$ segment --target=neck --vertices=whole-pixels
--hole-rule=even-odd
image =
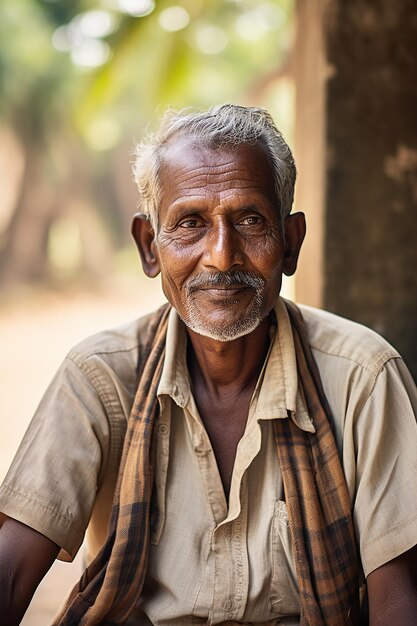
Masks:
[[[214,393],[218,393],[226,388],[233,388],[238,392],[255,385],[267,353],[269,344],[270,319],[268,315],[253,332],[230,342],[221,342],[197,334],[189,329],[187,331],[190,339],[187,357],[190,375],[193,382],[199,381],[203,383],[207,389]]]

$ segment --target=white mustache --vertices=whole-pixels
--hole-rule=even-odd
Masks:
[[[230,287],[234,288],[239,287],[249,287],[256,290],[264,287],[265,283],[264,279],[257,275],[251,272],[245,272],[238,270],[231,271],[210,273],[202,272],[186,281],[185,286],[186,291],[190,294],[196,290],[201,288],[222,287]]]

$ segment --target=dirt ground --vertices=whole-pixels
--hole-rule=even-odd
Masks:
[[[0,379],[1,383],[0,402],[0,481],[2,481],[33,413],[47,385],[69,348],[83,338],[88,335],[123,323],[155,308],[163,300],[158,281],[126,279],[126,281],[110,285],[99,294],[86,291],[63,295],[40,293],[21,294],[11,302],[3,303],[0,309]],[[22,622],[23,626],[47,626],[81,571],[81,550],[73,564],[56,562],[39,587]]]

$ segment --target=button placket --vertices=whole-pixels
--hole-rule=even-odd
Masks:
[[[233,524],[233,535],[232,546],[234,557],[235,568],[234,573],[234,604],[233,619],[239,621],[243,619],[249,587],[249,564],[246,539],[247,533],[247,517],[248,513],[247,506],[247,482],[244,475],[241,485],[241,491],[240,495],[241,505],[241,510],[240,514]]]
[[[213,543],[212,547],[215,560],[215,572],[214,583],[213,604],[210,611],[209,620],[209,624],[218,624],[233,619],[233,609],[234,605],[233,600],[234,563],[232,545],[232,522],[216,527],[213,537]]]
[[[169,437],[171,417],[171,403],[164,400],[161,404],[161,412],[156,427],[156,448],[155,491],[153,498],[155,509],[152,513],[152,525],[151,542],[158,546],[165,521],[165,492],[169,459]]]

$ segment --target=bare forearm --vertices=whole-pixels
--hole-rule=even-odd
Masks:
[[[35,583],[32,588],[27,584],[22,584],[20,581],[22,578],[19,565],[15,562],[7,533],[0,532],[0,609],[1,623],[5,626],[14,626],[19,624],[32,598],[34,592],[36,587]]]
[[[60,548],[50,540],[36,531],[12,519],[7,519],[0,530],[0,614],[2,626],[15,626],[19,624],[25,612],[39,583],[52,564]]]
[[[369,626],[412,626],[417,625],[417,546],[371,573],[368,578],[369,618]]]
[[[373,611],[370,615],[369,626],[394,626],[412,626],[417,624],[417,604],[412,602],[403,601],[399,604],[390,606],[380,611]]]
[[[30,597],[26,598],[22,595],[22,590],[18,588],[18,587],[10,576],[5,572],[0,573],[0,615],[2,616],[1,623],[5,626],[17,626],[21,621],[28,605],[30,603],[33,593]]]

